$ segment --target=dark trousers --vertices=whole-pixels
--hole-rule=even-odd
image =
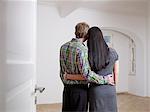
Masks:
[[[86,85],[65,85],[63,93],[63,99],[62,108],[62,112],[87,112],[88,105],[87,94],[88,86]]]

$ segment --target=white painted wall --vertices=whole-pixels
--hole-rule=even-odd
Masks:
[[[4,84],[5,80],[4,82],[5,78],[4,80],[5,72],[4,68],[5,64],[5,42],[4,31],[3,33],[4,29],[4,14],[5,16],[4,12],[5,14],[5,9],[4,2],[3,4],[1,0],[0,2],[0,112],[4,112],[4,99],[5,101],[4,96],[4,88],[5,88]]]
[[[78,22],[85,21],[91,26],[95,25],[101,27],[112,27],[122,29],[126,32],[133,35],[135,39],[137,48],[136,54],[137,62],[136,70],[136,75],[129,78],[129,86],[125,85],[120,86],[120,91],[127,90],[127,89],[132,93],[137,95],[144,96],[146,95],[146,44],[145,46],[146,40],[146,16],[134,15],[136,16],[126,13],[118,13],[106,11],[104,12],[102,11],[85,8],[80,8],[76,10],[67,16],[62,18],[59,15],[57,8],[54,6],[42,5],[38,5],[38,25],[37,54],[37,75],[38,85],[46,87],[46,91],[38,97],[38,103],[54,103],[61,102],[62,94],[62,90],[63,86],[59,77],[59,49],[62,44],[67,41],[74,37],[74,27]],[[141,77],[143,78],[143,83],[140,83]],[[119,43],[115,43],[118,45],[115,47],[119,46]],[[126,82],[127,78],[127,76],[124,81]],[[122,39],[121,42],[123,41]]]
[[[128,77],[130,72],[129,69],[130,65],[129,67],[130,54],[128,53],[130,53],[129,48],[130,50],[129,46],[130,42],[129,44],[129,37],[126,36],[118,32],[113,31],[109,30],[103,30],[103,35],[108,35],[112,36],[112,46],[117,52],[119,56],[119,75],[118,84],[116,85],[117,89],[117,92],[128,92],[128,86],[131,86],[129,85],[128,84]]]
[[[148,84],[148,88],[147,86],[149,98],[150,96],[150,49],[149,51],[150,47],[150,1],[148,4],[148,20],[147,33],[148,37],[147,35],[148,38],[147,39],[148,51],[147,49],[148,55],[148,68],[147,66],[148,70],[148,74],[147,72],[148,79],[147,77]]]
[[[56,9],[43,6],[38,6],[38,14],[37,37],[38,35],[37,42],[37,82],[38,86],[41,86],[46,88],[46,90],[41,94],[39,94],[38,99],[38,103],[47,103],[60,102],[61,100],[62,90],[63,86],[59,77],[59,49],[61,45],[63,42],[68,41],[73,34],[72,33],[72,29],[68,30],[67,26],[70,26],[70,24],[66,24],[62,21],[67,21],[62,19],[61,19],[58,14]]]

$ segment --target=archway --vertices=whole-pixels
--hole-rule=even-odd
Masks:
[[[144,50],[143,41],[135,34],[129,31],[122,29],[111,27],[103,27],[101,28],[104,33],[104,36],[108,36],[107,35],[111,37],[112,36],[111,44],[113,44],[112,47],[113,47],[117,50],[120,56],[119,60],[120,66],[120,82],[117,83],[119,83],[117,89],[118,92],[128,92],[134,94],[139,95],[141,94],[137,91],[141,91],[140,88],[137,88],[137,85],[140,85],[139,83],[139,79],[141,70],[139,68],[143,69],[139,63],[143,63],[144,65],[144,60],[138,60],[143,57],[144,59]],[[146,85],[141,85],[144,89]],[[143,90],[145,90],[144,94],[146,93],[146,89]],[[120,39],[116,41],[115,39]],[[117,37],[118,36],[120,37]]]

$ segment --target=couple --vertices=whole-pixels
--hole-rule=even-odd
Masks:
[[[115,86],[116,80],[117,70],[117,66],[116,61],[118,60],[118,56],[115,50],[111,48],[108,47],[104,40],[103,35],[101,31],[98,27],[93,27],[89,28],[89,25],[84,22],[82,22],[77,24],[75,28],[75,32],[76,38],[74,38],[70,41],[62,45],[60,51],[60,76],[64,85],[63,95],[62,112],[87,112],[88,106],[88,102],[89,104],[89,112],[117,112],[116,90]],[[85,46],[83,42],[87,41],[87,47]]]

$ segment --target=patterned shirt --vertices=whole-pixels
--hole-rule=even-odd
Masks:
[[[73,38],[72,40],[68,42],[61,46],[60,51],[60,75],[61,79],[64,84],[87,84],[89,82],[93,82],[99,84],[104,84],[105,82],[104,78],[103,77],[98,75],[92,71],[89,65],[88,56],[88,50],[86,46],[76,38]],[[65,80],[63,74],[66,72],[70,74],[83,74],[86,79],[85,81],[71,80]]]

